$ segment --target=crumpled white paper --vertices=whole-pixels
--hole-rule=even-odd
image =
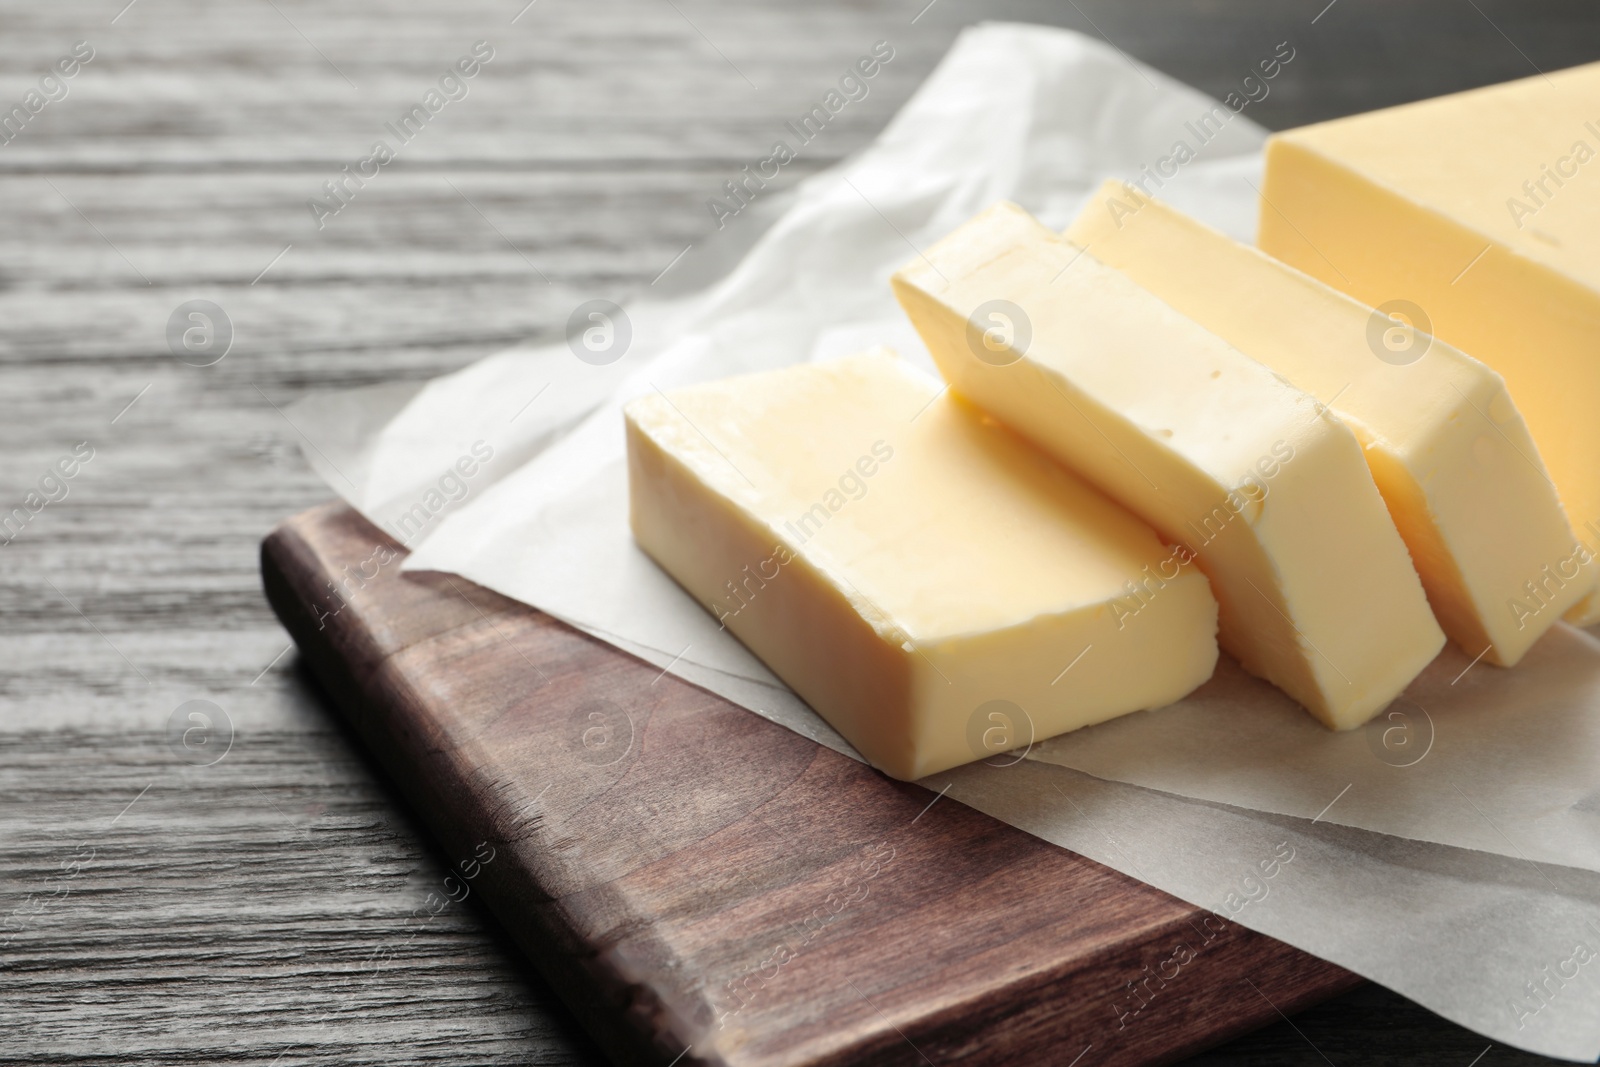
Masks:
[[[620,406],[633,395],[887,344],[932,368],[893,300],[886,279],[893,270],[995,199],[1008,198],[1061,227],[1103,178],[1152,167],[1214,102],[1084,37],[1058,30],[993,23],[970,29],[873,146],[852,161],[748,210],[730,224],[764,228],[743,260],[701,293],[628,307],[632,344],[620,362],[592,367],[563,345],[506,352],[423,386],[397,385],[312,398],[291,411],[309,461],[347,500],[414,550],[405,568],[448,570],[541,609],[842,752],[850,747],[644,556],[628,536]],[[1225,662],[1214,681],[1177,707],[1135,715],[1046,743],[1016,767],[971,766],[929,781],[976,808],[1368,976],[1499,1042],[1579,1060],[1600,1055],[1596,989],[1578,945],[1600,952],[1600,847],[1590,829],[1600,771],[1591,706],[1600,692],[1600,642],[1564,627],[1540,644],[1518,671],[1499,671],[1448,652],[1372,731],[1330,735],[1270,687]],[[1261,129],[1239,115],[1158,191],[1169,202],[1244,240],[1253,236]],[[1272,864],[1280,844],[1296,858]]]

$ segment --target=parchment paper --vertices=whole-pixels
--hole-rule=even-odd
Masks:
[[[1402,839],[1320,822],[1260,814],[1107,781],[1027,759],[1008,770],[973,765],[954,772],[950,797],[1216,912],[1227,919],[1278,938],[1380,982],[1494,1042],[1556,1057],[1592,1061],[1600,1047],[1600,879],[1590,872]],[[1183,981],[1205,982],[1203,941],[1186,942],[1198,958],[1157,995],[1182,995]],[[1107,998],[1107,1029],[1115,1029],[1135,1002],[1125,996]],[[1279,1000],[1272,988],[1258,977],[1239,996]],[[1153,970],[1166,953],[1147,959]]]
[[[1330,735],[1275,689],[1225,659],[1211,682],[1172,708],[1132,716],[1041,743],[1029,755],[1106,778],[1274,813],[1310,817],[1400,836],[1600,871],[1600,643],[1590,633],[1562,625],[1546,635],[1514,670],[1474,665],[1470,656],[1450,646],[1386,712],[1359,731]]]
[[[620,361],[595,367],[564,345],[509,351],[436,381],[316,397],[291,410],[308,460],[346,499],[414,549],[405,568],[448,570],[526,602],[842,752],[850,747],[635,548],[627,532],[620,404],[643,392],[887,344],[927,367],[927,355],[892,301],[886,279],[893,270],[996,198],[1011,198],[1060,227],[1103,178],[1153,166],[1214,102],[1096,42],[1062,30],[995,24],[970,29],[873,146],[857,158],[739,216],[750,251],[717,282],[691,295],[628,306],[632,342]],[[1588,823],[1597,730],[1588,711],[1600,682],[1600,642],[1565,629],[1541,642],[1526,667],[1505,673],[1447,652],[1376,731],[1332,736],[1275,691],[1226,662],[1210,685],[1176,707],[1129,717],[1049,743],[1014,767],[970,767],[927,783],[1015,825],[1369,976],[1500,1042],[1576,1059],[1600,1054],[1592,969],[1572,961],[1579,941],[1600,952],[1600,853]],[[1244,240],[1252,237],[1262,131],[1240,114],[1158,190],[1165,199]],[[1263,874],[1287,836],[1297,856]],[[1523,988],[1543,980],[1543,999]],[[692,268],[709,278],[720,264]]]

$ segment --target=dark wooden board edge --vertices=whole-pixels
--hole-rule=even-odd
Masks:
[[[949,803],[917,833],[945,835],[966,854],[993,845],[984,890],[996,903],[995,923],[1018,922],[1019,890],[1047,895],[1049,887],[1079,880],[1092,905],[1113,889],[1120,932],[1069,952],[1019,942],[1011,958],[974,956],[974,973],[942,987],[934,977],[905,993],[923,1008],[909,1018],[875,993],[863,1018],[839,1021],[846,1037],[818,1045],[815,1019],[802,1019],[781,1036],[802,1050],[787,1056],[756,1040],[745,1054],[684,1046],[704,1031],[704,1010],[673,949],[636,930],[603,931],[583,915],[607,907],[565,891],[548,858],[551,828],[500,805],[513,793],[473,779],[478,769],[453,763],[452,742],[441,733],[428,687],[416,684],[415,649],[487,624],[502,639],[508,626],[537,627],[593,654],[652,668],[520,604],[444,575],[401,576],[389,565],[360,597],[342,601],[328,586],[381,549],[396,559],[404,550],[346,506],[334,503],[288,519],[263,541],[261,559],[267,598],[339,710],[450,856],[468,856],[485,839],[512,860],[487,866],[475,886],[514,939],[614,1062],[628,1064],[702,1063],[839,1065],[866,1063],[1068,1063],[1088,1045],[1081,1065],[1165,1063],[1236,1036],[1360,984],[1358,976],[1231,923],[1200,942],[1221,920],[1145,885],[961,806]],[[1155,996],[1128,1027],[1119,1026],[1117,1004],[1180,943],[1199,943],[1203,967],[1180,995]],[[931,794],[883,776],[806,741],[824,772],[870,793],[878,806],[916,814]],[[902,886],[940,879],[947,864],[939,851],[906,843],[896,879]],[[663,685],[738,713],[770,744],[792,744],[794,735],[669,675]],[[857,956],[850,965],[870,989],[872,959]],[[813,953],[848,953],[846,939],[834,938]],[[880,932],[907,922],[892,914],[877,923]],[[1268,1005],[1245,978],[1274,993]]]
[[[410,729],[408,712],[381,705],[386,692],[370,688],[371,673],[382,660],[368,636],[325,626],[319,614],[328,610],[326,594],[317,585],[317,575],[332,581],[338,573],[303,534],[305,527],[325,518],[326,507],[297,515],[274,530],[261,544],[261,569],[265,597],[338,712],[375,759],[447,858],[472,856],[478,843],[494,836],[482,824],[482,813],[467,808],[418,772],[418,735]],[[561,940],[545,921],[545,910],[521,906],[540,894],[537,885],[510,870],[489,866],[475,888],[539,973],[614,1063],[654,1063],[647,1044],[636,1031],[616,1026],[616,1012],[599,993],[601,984],[583,960],[563,950]],[[373,527],[373,537],[380,543],[391,540]]]

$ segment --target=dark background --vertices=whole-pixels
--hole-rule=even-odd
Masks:
[[[90,41],[96,56],[0,155],[0,513],[10,511],[58,458],[89,440],[95,457],[0,555],[0,913],[22,928],[0,951],[0,1063],[599,1063],[597,1054],[473,899],[419,926],[407,917],[441,881],[445,868],[305,677],[259,593],[255,546],[275,521],[330,495],[302,464],[281,406],[310,390],[440,374],[527,336],[553,338],[578,302],[638,293],[686,248],[684,277],[741,238],[736,221],[719,235],[704,202],[878,39],[894,43],[896,59],[781,178],[790,183],[864,146],[932,67],[964,23],[1010,18],[1072,26],[1219,97],[1285,39],[1298,54],[1248,116],[1278,128],[1600,59],[1600,12],[1586,3],[1320,1],[1023,3],[668,0],[485,0],[324,5],[301,0],[111,0],[105,3],[0,3],[0,99],[9,109],[76,40]],[[1529,1061],[1370,986],[1192,1061],[1209,1064],[1413,1064],[1487,1067]],[[320,232],[305,203],[480,38],[496,49],[484,73]],[[195,297],[222,305],[236,330],[227,358],[201,369],[174,360],[164,334],[172,309]],[[225,760],[204,768],[177,760],[164,733],[175,708],[197,698],[222,707],[238,732]]]

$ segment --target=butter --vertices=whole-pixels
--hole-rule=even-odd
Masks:
[[[1333,729],[1356,727],[1386,706],[1436,655],[1445,640],[1351,431],[1303,392],[1013,206],[1001,203],[965,225],[894,276],[896,292],[950,384],[1105,490],[1171,540],[1194,550],[1220,604],[1220,643],[1250,671],[1275,683]]]
[[[1596,64],[1297,129],[1277,135],[1268,142],[1259,243],[1264,250],[1377,308],[1403,300],[1418,307],[1435,335],[1487,364],[1505,376],[1587,554],[1599,550],[1600,510],[1600,360],[1595,354],[1600,333],[1600,67]],[[1600,598],[1589,596],[1570,615],[1579,624],[1600,623]],[[1565,592],[1546,579],[1549,593]]]
[[[1107,182],[1067,232],[1067,238],[1246,354],[1324,402],[1355,434],[1444,631],[1469,654],[1500,665],[1514,665],[1537,639],[1594,586],[1597,566],[1578,559],[1566,515],[1522,418],[1498,373],[1444,342],[1398,328],[1355,300],[1247,245],[1242,245],[1119,182]]]
[[[883,351],[744,377],[636,399],[625,408],[632,529],[639,545],[877,767],[897,778],[914,779],[1119,715],[1175,702],[1210,677],[1216,663],[1216,605],[1203,574],[1187,565],[1140,520],[921,373]]]

